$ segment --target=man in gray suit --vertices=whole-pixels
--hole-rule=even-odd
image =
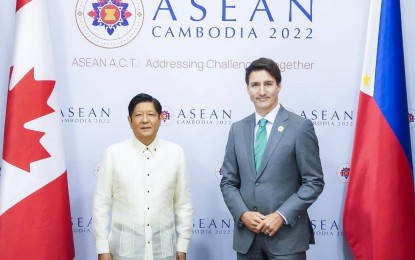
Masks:
[[[275,259],[280,260],[295,260],[306,259],[306,252],[310,243],[314,243],[314,236],[307,210],[322,192],[324,185],[323,174],[319,154],[318,142],[312,122],[297,115],[285,109],[278,101],[278,95],[281,89],[281,75],[278,65],[270,59],[261,58],[252,62],[246,70],[245,79],[249,96],[255,107],[255,113],[233,124],[230,130],[222,168],[223,176],[220,186],[226,204],[235,221],[233,248],[237,253],[237,260]]]

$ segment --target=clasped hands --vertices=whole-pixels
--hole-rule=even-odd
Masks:
[[[262,215],[261,213],[252,211],[247,211],[242,214],[240,219],[248,229],[257,234],[262,233],[271,237],[275,235],[284,223],[284,219],[282,217],[278,212],[274,212],[267,215]]]

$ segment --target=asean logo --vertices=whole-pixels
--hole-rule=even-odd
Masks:
[[[217,179],[220,180],[221,180],[223,176],[222,165],[223,163],[222,162],[218,164],[215,169],[215,172],[214,172]]]
[[[415,127],[415,111],[410,109],[408,113],[408,119],[410,127],[411,128]]]
[[[347,183],[349,179],[350,175],[350,165],[349,163],[345,163],[341,165],[337,168],[336,174],[338,178],[341,182],[343,182]]]
[[[164,106],[162,107],[161,120],[161,125],[164,126],[170,125],[173,121],[174,117],[174,113],[172,109],[168,107]]]
[[[144,17],[144,10],[141,0],[78,0],[76,8],[76,19],[79,30],[88,41],[100,47],[107,48],[117,48],[125,45],[132,41],[138,34],[142,28]]]
[[[99,160],[98,163],[97,161],[93,167],[93,172],[95,177],[97,177],[99,173],[100,165],[101,162]]]

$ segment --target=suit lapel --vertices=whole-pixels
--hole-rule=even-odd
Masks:
[[[282,137],[287,128],[289,118],[287,113],[285,109],[282,105],[274,121],[268,141],[265,150],[257,176],[258,177],[262,174],[268,163],[269,159],[270,159],[272,154],[276,148]]]
[[[255,114],[250,115],[245,122],[245,126],[243,130],[244,132],[244,136],[246,144],[247,149],[246,149],[248,161],[249,162],[250,172],[253,172],[256,176],[256,172],[254,158],[254,141],[255,121]]]

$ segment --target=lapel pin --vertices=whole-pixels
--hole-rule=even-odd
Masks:
[[[283,132],[284,131],[284,127],[283,126],[279,126],[278,129],[279,132]]]

